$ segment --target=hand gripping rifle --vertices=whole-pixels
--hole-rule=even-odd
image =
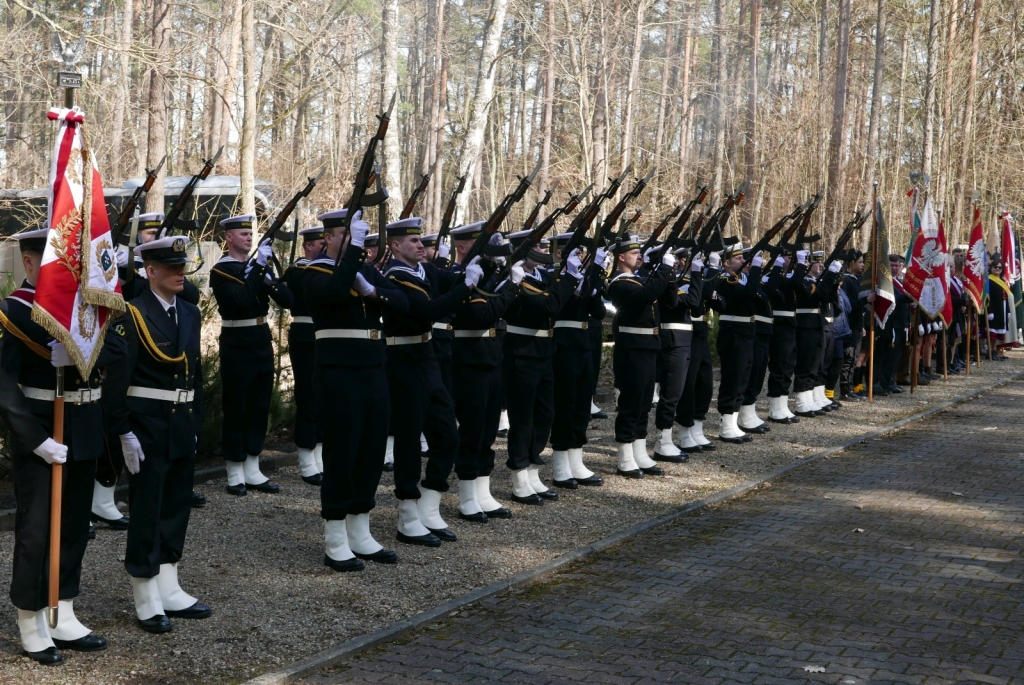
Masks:
[[[743,268],[752,261],[753,256],[761,252],[770,248],[772,242],[785,228],[787,223],[798,219],[810,204],[809,200],[805,205],[795,207],[791,213],[778,220],[761,238],[751,249],[749,253],[749,257],[744,259]]]
[[[542,164],[538,162],[533,171],[527,177],[519,177],[519,185],[502,200],[489,217],[480,234],[465,254],[461,263],[468,265],[472,259],[481,254],[493,235],[497,232],[513,206],[522,199],[540,170]]]
[[[346,218],[342,221],[343,227],[347,230],[356,212],[361,210],[365,206],[376,206],[386,201],[388,196],[384,189],[368,195],[366,190],[373,180],[376,149],[379,143],[383,141],[387,133],[392,111],[397,97],[397,91],[393,95],[387,110],[376,116],[379,122],[378,128],[368,143],[353,183],[353,191],[346,206],[347,211]],[[335,263],[340,262],[343,253],[340,249]],[[385,240],[385,236],[380,236],[381,241]]]
[[[147,169],[144,181],[133,193],[123,208],[112,231],[112,241],[114,245],[118,244],[124,235],[125,230],[130,224],[143,196],[149,192],[166,160],[166,154],[154,169]]]
[[[419,198],[426,189],[430,180],[430,174],[422,174],[420,183],[410,196],[405,204],[401,213],[398,219],[404,219],[408,218],[412,215]]]
[[[562,251],[561,271],[565,269],[569,254],[581,245],[590,227],[597,218],[600,208],[604,201],[614,196],[618,191],[625,179],[632,170],[632,166],[628,166],[619,178],[610,179],[610,185],[605,191],[596,196],[592,202],[570,223],[569,230],[573,234]]]
[[[659,250],[652,254],[651,262],[660,261],[665,251],[672,248],[681,235],[695,208],[706,200],[708,190],[706,186],[702,186],[698,191],[697,196],[688,203],[682,213],[673,225],[668,236]],[[642,249],[642,254],[655,245],[667,221],[663,221],[644,245]],[[666,219],[671,219],[684,205],[679,205],[676,211]],[[696,232],[690,230],[691,236]]]
[[[514,250],[505,263],[510,266],[526,258],[529,254],[540,242],[548,231],[552,229],[560,216],[570,214],[591,191],[593,183],[577,195],[570,195],[569,201],[563,206],[557,208],[536,226],[519,247]]]
[[[187,230],[196,228],[194,224],[188,223],[180,226],[178,220],[199,183],[207,178],[213,170],[216,162],[222,153],[223,145],[213,157],[204,161],[204,166],[200,172],[191,177],[188,183],[182,190],[174,204],[162,223],[157,235],[158,239],[164,237],[173,229],[177,228]]]
[[[457,206],[457,199],[464,189],[466,181],[466,175],[458,177],[458,182],[450,197],[440,225],[437,244],[438,248],[434,261],[434,265],[445,270],[448,266],[448,259],[440,257],[440,247],[447,242]]]
[[[860,209],[857,209],[853,218],[844,229],[832,251],[824,262],[827,267],[832,261],[841,257],[846,261],[845,251],[847,246],[852,238],[854,233],[862,227],[866,220],[870,216],[870,212],[866,210],[862,213]]]

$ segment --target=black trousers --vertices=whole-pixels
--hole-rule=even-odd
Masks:
[[[596,394],[600,377],[603,354],[603,321],[591,317],[588,321],[588,330],[593,347],[590,352],[593,362],[593,366],[594,372],[590,394],[592,399]]]
[[[688,428],[693,426],[695,420],[705,420],[713,396],[713,378],[712,359],[708,337],[692,337],[689,365],[682,395],[676,411],[676,422],[683,426]]]
[[[744,393],[750,378],[753,361],[755,333],[751,324],[749,332],[731,327],[719,327],[716,346],[721,364],[721,375],[718,394],[717,410],[722,415],[737,413],[742,405]]]
[[[503,384],[510,427],[508,435],[508,456],[506,464],[510,470],[520,470],[532,464],[543,464],[540,454],[547,445],[554,417],[554,376],[551,357],[530,357],[505,354],[503,361]]]
[[[495,452],[493,447],[497,434],[502,402],[501,366],[466,365],[454,360],[452,364],[455,414],[458,422],[459,444],[454,466],[459,480],[472,480],[482,476],[491,476],[495,462]]]
[[[842,340],[838,339],[833,339],[832,344],[832,352],[828,367],[825,373],[824,383],[826,390],[836,390],[838,386],[842,372],[844,360],[844,344]]]
[[[263,348],[255,349],[220,346],[220,373],[222,384],[222,448],[224,460],[243,463],[248,455],[259,455],[262,451],[268,427],[274,377],[274,361],[272,348],[269,343]]]
[[[779,324],[774,324],[770,340],[768,368],[769,372],[768,385],[768,397],[780,397],[789,395],[797,362],[797,330],[793,325]]]
[[[828,376],[835,357],[835,340],[832,325],[828,324],[823,327],[822,332],[822,338],[821,361],[818,366],[815,376],[815,386],[824,386],[828,387]]]
[[[321,517],[327,520],[342,520],[349,514],[369,513],[376,505],[375,496],[381,476],[391,410],[389,387],[384,366],[356,367],[341,367],[318,365],[315,380],[319,411],[318,420],[324,431],[323,454],[324,469],[321,490]]]
[[[171,460],[163,453],[167,448],[147,443],[141,443],[146,459],[141,463],[139,473],[130,477],[130,518],[125,555],[125,567],[130,576],[140,578],[151,578],[158,575],[160,564],[179,562],[182,556],[191,509],[195,457]]]
[[[394,436],[395,495],[399,500],[420,498],[418,485],[441,492],[449,490],[447,480],[452,470],[459,447],[459,435],[456,424],[454,403],[443,382],[439,366],[434,359],[422,360],[397,355],[388,355],[387,375],[391,398],[391,424]],[[421,433],[425,434],[429,450],[424,477],[421,483]],[[382,459],[383,449],[377,456]]]
[[[317,427],[316,395],[314,387],[314,377],[316,372],[315,357],[315,341],[297,341],[289,339],[289,352],[293,370],[295,406],[294,439],[296,446],[303,449],[313,449],[319,443],[323,442],[323,431]]]
[[[653,400],[654,388],[657,376],[657,363],[658,349],[629,349],[616,344],[613,355],[613,369],[615,380],[615,386],[620,390],[615,421],[615,442],[620,443],[628,443],[647,437],[648,418]]]
[[[752,364],[749,379],[743,394],[743,405],[754,405],[763,387],[769,364],[771,340],[771,334],[759,333],[754,336],[752,352]]]
[[[38,611],[48,604],[50,495],[52,466],[36,455],[14,451],[12,455],[14,492],[16,501],[15,530],[10,598],[15,607],[28,611]],[[82,563],[88,541],[89,518],[96,461],[67,461],[63,467],[61,517],[59,599],[73,599],[79,595]]]
[[[851,336],[843,339],[843,361],[840,384],[842,392],[846,394],[852,392],[854,372],[856,367],[856,363],[860,353],[862,341],[862,337],[857,330]]]
[[[96,473],[95,480],[105,487],[111,487],[115,485],[124,469],[124,461],[119,438],[115,435],[109,435],[104,431],[105,450],[96,460]]]
[[[897,368],[907,343],[907,332],[904,328],[900,330],[883,330],[882,334],[876,342],[875,358],[876,366],[875,381],[884,387],[895,385]]]
[[[793,388],[794,392],[802,392],[812,390],[815,384],[819,367],[821,363],[824,351],[823,346],[823,333],[821,329],[815,328],[807,328],[797,327],[796,332],[796,364]]]
[[[570,449],[581,448],[587,444],[587,428],[589,423],[592,392],[596,371],[593,365],[593,356],[590,350],[581,350],[558,344],[553,361],[554,399],[554,413],[550,439],[553,450],[562,451]]]
[[[656,373],[657,381],[660,385],[659,398],[655,413],[655,425],[658,430],[664,430],[672,428],[687,378],[690,363],[691,345],[668,346],[663,340],[662,349],[658,352],[656,365],[657,369]]]

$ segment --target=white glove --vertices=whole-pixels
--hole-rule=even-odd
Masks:
[[[669,267],[674,267],[677,261],[675,256],[670,250],[665,250],[660,263]]]
[[[797,253],[797,260],[799,264],[803,265],[807,265],[810,252],[809,250],[799,250]]]
[[[51,341],[49,345],[51,349],[51,365],[57,367],[72,366],[73,362],[70,357],[65,346],[61,343],[56,341]]]
[[[503,234],[499,232],[495,232],[491,237],[488,242],[491,246],[495,246],[499,247],[505,244],[505,240]]]
[[[118,250],[116,253],[116,262],[118,267],[123,268],[128,265],[128,255],[127,251]]]
[[[567,270],[568,274],[581,281],[584,275],[579,271],[582,266],[582,261],[579,255],[579,249],[574,249],[567,260]]]
[[[365,277],[360,273],[357,272],[355,280],[353,284],[354,289],[362,296],[371,296],[375,291],[375,287],[367,281]]]
[[[650,248],[644,252],[643,257],[643,263],[648,264],[650,261],[651,254],[658,249],[658,245],[654,247]]]
[[[993,321],[994,319],[994,313],[989,313],[987,317],[989,321]]]
[[[780,268],[784,267],[785,263],[785,259],[782,255],[776,256],[773,266],[776,268]]]
[[[443,260],[447,260],[450,254],[450,247],[447,243],[443,243],[438,246],[437,253],[438,257]]]
[[[602,265],[607,272],[613,265],[615,256],[611,251],[610,251],[606,253],[604,261],[603,260]]]
[[[764,263],[764,259],[761,253],[757,253],[751,261],[752,268],[758,268],[762,267]]]
[[[268,241],[259,245],[257,249],[256,262],[261,266],[266,266],[270,257],[273,252],[272,244]]]
[[[918,325],[918,330],[919,336],[923,336],[926,334],[925,327],[922,323]]]
[[[522,260],[513,265],[510,270],[510,277],[514,285],[520,285],[525,276],[525,271]]]
[[[40,457],[50,464],[62,464],[66,462],[68,449],[66,445],[63,445],[48,437],[45,441],[34,449],[33,453]]]
[[[704,263],[701,255],[695,255],[691,264],[691,272],[698,272],[702,271],[704,267]]]
[[[828,270],[832,273],[838,273],[842,270],[843,264],[842,260],[833,260],[833,262],[829,265]]]
[[[602,248],[598,248],[595,254],[594,264],[599,264],[607,268],[606,262],[610,256],[610,253]]]
[[[130,474],[134,475],[139,473],[141,463],[145,461],[145,457],[139,441],[132,431],[120,436],[120,440],[125,464]]]
[[[720,253],[716,252],[712,252],[709,257],[709,266],[716,269],[720,266],[721,262],[721,257]]]
[[[354,215],[350,223],[349,229],[352,245],[362,248],[364,244],[365,238],[368,234],[370,230],[369,224],[362,220],[362,210],[358,210]],[[382,243],[385,236],[381,236]]]
[[[465,268],[465,281],[466,285],[472,288],[478,285],[483,275],[483,269],[479,265],[480,257],[478,256],[473,258]]]

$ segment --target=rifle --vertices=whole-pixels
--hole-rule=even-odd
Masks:
[[[632,166],[628,166],[619,178],[610,179],[610,184],[607,189],[595,197],[593,201],[570,223],[569,230],[573,234],[562,251],[562,259],[561,270],[565,268],[569,254],[581,244],[592,223],[596,220],[601,204],[615,195],[626,177],[632,171]]]
[[[525,221],[521,230],[530,230],[536,224],[541,208],[548,204],[554,192],[560,183],[560,180],[556,180],[555,184],[549,189],[545,193],[544,197],[537,202]]]
[[[492,213],[483,227],[481,233],[467,251],[461,263],[468,265],[472,259],[481,254],[485,245],[487,245],[490,239],[498,230],[511,209],[517,202],[521,200],[539,172],[542,164],[538,162],[533,171],[527,177],[519,177],[519,185],[502,200]]]
[[[126,283],[133,280],[136,274],[134,255],[135,244],[138,233],[139,211],[138,205],[136,205],[131,221],[131,225],[128,248],[128,259],[126,271],[124,279]]]
[[[277,233],[285,224],[289,217],[295,210],[299,201],[308,196],[322,177],[326,171],[326,166],[315,178],[311,177],[307,177],[307,183],[305,187],[297,192],[282,209],[278,214],[266,232],[259,241],[259,246],[273,241]],[[297,234],[292,234],[291,241],[297,240]]]
[[[652,232],[642,247],[642,254],[656,244],[661,234],[670,222],[674,220],[684,208],[685,204],[678,204],[669,214],[665,216]]]
[[[112,231],[112,241],[114,245],[118,244],[126,227],[128,226],[137,210],[143,195],[148,193],[156,179],[166,160],[166,154],[154,169],[147,169],[144,181],[140,186],[136,188],[132,195],[126,203],[123,208]]]
[[[606,243],[611,243],[610,238],[615,226],[629,201],[638,197],[655,173],[656,168],[652,168],[647,175],[638,181],[631,191],[625,194],[605,218],[600,228],[595,234],[591,255],[595,254],[602,237],[606,239]],[[614,240],[619,241],[625,236],[624,227],[620,227],[620,231]]]
[[[342,227],[347,230],[356,212],[361,210],[365,206],[375,206],[381,204],[387,200],[387,192],[381,189],[367,197],[367,189],[374,175],[375,154],[377,146],[386,136],[392,111],[396,101],[397,95],[397,90],[393,95],[387,110],[376,115],[379,121],[378,128],[368,143],[353,183],[353,191],[346,206],[347,211],[346,216],[342,221]],[[340,262],[343,253],[340,249],[335,263]],[[381,241],[386,238],[381,235]]]
[[[695,224],[693,233],[700,232],[695,241],[684,241],[686,245],[692,247],[690,255],[684,268],[684,273],[688,270],[697,253],[701,253],[706,258],[713,251],[718,251],[724,249],[725,245],[721,235],[721,231],[728,221],[733,208],[743,201],[748,184],[746,181],[735,193],[727,197],[721,206],[714,212],[701,229]]]
[[[666,249],[670,249],[678,239],[689,220],[694,209],[705,201],[708,193],[707,186],[702,186],[698,191],[697,196],[689,202],[681,215],[673,225],[668,237],[664,242],[660,250],[652,254],[651,262],[655,264],[655,258],[659,263]],[[655,244],[666,222],[664,221],[648,240],[649,244],[645,244],[642,250],[642,255]],[[694,235],[696,231],[691,229],[690,236]],[[679,208],[684,207],[680,204]]]
[[[807,228],[810,222],[813,213],[819,204],[823,196],[823,192],[820,191],[813,199],[810,206],[806,210],[798,223],[798,227],[796,231],[796,237],[793,243],[787,243],[779,246],[794,253],[806,242],[813,242],[820,239],[819,235],[809,236],[806,235]],[[792,271],[796,265],[796,260],[792,260],[787,271]]]
[[[437,243],[437,253],[434,260],[434,264],[439,268],[447,268],[449,260],[440,258],[440,247],[444,244],[446,244],[454,218],[458,196],[463,192],[466,180],[466,175],[458,177],[458,182],[450,197],[444,213],[439,231]]]
[[[408,218],[412,215],[420,195],[424,192],[430,181],[430,174],[422,174],[420,183],[413,192],[405,204],[401,213],[399,219],[404,219]]]
[[[162,223],[157,235],[158,238],[165,237],[170,230],[176,227],[179,216],[181,215],[199,183],[207,178],[212,171],[223,150],[223,145],[213,157],[204,161],[204,166],[200,172],[191,177],[188,183],[182,190],[174,204]]]
[[[567,215],[575,210],[579,204],[593,188],[593,183],[577,195],[570,195],[569,201],[563,206],[557,208],[535,227],[522,243],[511,255],[506,261],[507,265],[512,265],[526,258],[532,249],[534,249],[548,231],[553,228],[558,218],[563,215]]]
[[[806,209],[811,204],[810,200],[804,205],[795,207],[793,211],[776,222],[761,238],[750,250],[750,257],[744,259],[743,268],[752,261],[753,256],[768,248],[777,235],[781,232],[787,223],[798,218]]]
[[[854,233],[861,228],[871,213],[867,210],[862,214],[860,209],[855,211],[853,219],[848,223],[830,254],[824,262],[827,267],[835,259],[839,258],[841,254],[846,248]]]
[[[620,227],[620,232],[624,235],[628,234],[629,230],[639,219],[650,205],[650,200],[646,205],[636,210],[632,217],[621,222]]]

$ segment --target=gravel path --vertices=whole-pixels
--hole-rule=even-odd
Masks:
[[[210,500],[205,508],[193,513],[185,559],[179,569],[183,587],[214,607],[214,617],[204,621],[174,621],[174,632],[156,637],[135,628],[130,585],[122,566],[124,534],[102,529],[87,553],[76,614],[110,643],[110,650],[96,654],[66,653],[63,668],[39,668],[20,655],[15,608],[5,601],[0,609],[0,682],[7,684],[219,683],[240,682],[529,568],[683,504],[739,484],[763,473],[1024,369],[1024,353],[1012,353],[1010,361],[984,364],[983,369],[901,395],[846,406],[841,412],[793,426],[773,426],[771,433],[739,448],[720,443],[716,452],[667,469],[667,477],[633,481],[616,477],[611,420],[593,422],[587,463],[607,480],[604,487],[560,492],[560,502],[540,507],[511,506],[516,518],[482,525],[458,521],[455,477],[441,511],[460,540],[437,549],[413,548],[394,542],[395,505],[390,475],[384,475],[372,524],[377,539],[399,551],[400,563],[394,566],[369,565],[361,574],[335,574],[322,566],[323,546],[318,490],[302,483],[295,467],[274,474],[283,489],[280,495],[251,494],[239,500],[223,493],[223,480],[197,486]],[[14,533],[0,533],[0,587],[8,586]],[[495,495],[502,500],[509,494],[507,471],[502,465],[495,472]],[[717,434],[717,415],[705,424],[708,436]],[[498,459],[505,460],[501,444]]]

